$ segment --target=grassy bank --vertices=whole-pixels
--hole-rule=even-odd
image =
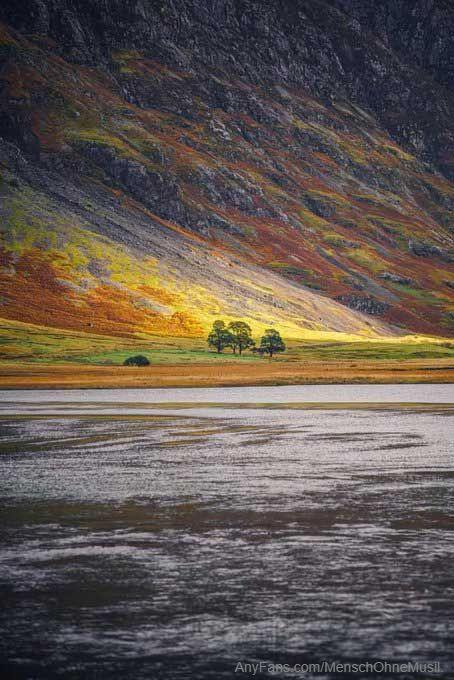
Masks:
[[[262,363],[267,360],[247,352],[243,357],[233,356],[229,349],[220,355],[208,349],[204,338],[174,338],[153,336],[145,338],[123,338],[41,327],[2,320],[0,324],[0,362],[19,362],[51,364],[69,363],[108,366],[121,365],[125,359],[133,354],[145,354],[154,365],[211,363],[216,364],[231,362]],[[437,341],[419,338],[388,341],[323,342],[287,340],[287,352],[275,358],[275,362],[298,362],[310,360],[335,360],[339,361],[366,360],[380,361],[422,359],[441,359],[454,358],[454,340]]]
[[[144,338],[120,338],[34,326],[3,320],[0,324],[0,388],[30,387],[87,387],[267,385],[325,383],[454,382],[454,342],[425,339],[401,339],[393,341],[319,342],[287,341],[287,351],[271,360],[246,352],[241,358],[227,350],[222,354],[209,350],[204,339],[148,337]],[[146,368],[127,368],[122,365],[126,358],[139,353],[148,357],[152,365]]]
[[[387,383],[454,383],[454,359],[411,359],[404,362],[397,360],[322,361],[318,360],[300,361],[271,361],[207,363],[189,364],[164,364],[141,368],[114,366],[59,364],[4,363],[0,365],[0,389],[15,388],[58,388],[143,387],[201,387],[298,384]]]

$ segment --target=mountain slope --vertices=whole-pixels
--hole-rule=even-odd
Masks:
[[[0,11],[0,144],[3,251],[1,317],[113,335],[201,335],[216,316],[246,318],[259,329],[276,322],[289,337],[329,337],[333,332],[365,337],[413,332],[446,335],[452,333],[454,288],[452,240],[454,104],[448,54],[452,55],[450,2],[414,2],[411,13],[396,15],[394,3],[291,1],[144,2],[31,0],[21,3],[4,2]],[[415,43],[427,46],[419,63],[410,55]],[[399,48],[398,35],[407,36],[408,54]],[[437,35],[438,51],[429,49],[431,31]]]

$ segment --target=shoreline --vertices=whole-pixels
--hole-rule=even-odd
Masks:
[[[307,361],[303,362],[275,361],[212,364],[208,363],[174,364],[164,364],[141,368],[106,365],[94,365],[67,363],[63,364],[7,363],[0,364],[0,390],[29,389],[76,389],[129,388],[240,387],[323,384],[408,384],[429,383],[447,384],[454,383],[454,359],[415,359],[403,361],[395,360]]]

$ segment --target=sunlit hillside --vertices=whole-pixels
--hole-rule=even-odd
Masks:
[[[195,48],[181,41],[168,51],[139,43],[132,33],[119,38],[104,16],[99,21],[101,40],[88,33],[83,12],[74,10],[65,31],[51,18],[47,24],[6,8],[0,30],[0,150],[2,251],[0,315],[3,319],[55,329],[122,338],[161,337],[203,338],[215,318],[247,320],[257,332],[276,324],[286,338],[319,341],[452,335],[454,319],[453,187],[447,146],[443,158],[418,131],[411,138],[401,129],[402,105],[397,103],[393,119],[391,100],[378,65],[375,85],[387,107],[344,84],[340,92],[329,56],[322,86],[303,74],[308,57],[286,48],[285,57],[270,51],[260,76],[260,63],[243,72],[232,57],[232,66],[209,56],[217,47],[193,14]],[[357,78],[367,79],[373,60],[395,75],[396,87],[419,88],[413,76],[379,42],[362,35],[358,40]],[[348,41],[352,27],[334,8],[319,29]],[[449,109],[451,97],[424,73],[419,81],[436,91]],[[285,75],[278,59],[291,59],[302,67]],[[166,21],[151,4],[146,22]],[[254,59],[238,45],[232,49],[238,60]],[[450,125],[438,110],[433,115],[433,125]],[[344,50],[339,47],[336,59],[346,67]],[[312,24],[321,21],[314,9]],[[205,47],[201,58],[197,40]]]

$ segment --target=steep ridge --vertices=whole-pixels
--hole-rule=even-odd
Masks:
[[[0,317],[112,335],[201,335],[216,316],[248,319],[259,329],[276,322],[289,337],[332,337],[333,332],[365,337],[413,332],[448,336],[452,331],[454,286],[453,223],[454,103],[452,84],[451,2],[407,2],[400,15],[395,3],[299,0],[197,2],[193,0],[139,1],[28,0],[21,3],[3,2],[0,11],[0,114],[1,212],[4,237]],[[420,60],[412,57],[422,44]]]

